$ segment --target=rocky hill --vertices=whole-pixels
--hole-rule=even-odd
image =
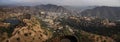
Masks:
[[[50,39],[51,34],[50,36],[50,32],[47,32],[47,30],[42,29],[40,22],[33,16],[29,19],[25,18],[23,18],[21,22],[25,23],[24,24],[20,24],[13,27],[12,26],[13,29],[11,33],[9,33],[11,29],[9,31],[9,27],[7,28],[0,28],[0,33],[6,33],[4,34],[0,34],[0,38],[1,36],[0,41],[3,42],[39,42],[37,41],[42,42],[43,42],[47,40],[49,37]],[[7,33],[7,31],[8,31],[8,32]]]

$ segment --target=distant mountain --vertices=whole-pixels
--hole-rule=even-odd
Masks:
[[[96,17],[106,18],[114,20],[119,20],[120,18],[120,7],[111,7],[104,6],[100,7],[97,7],[92,9],[88,9],[80,13],[82,16],[98,16]]]
[[[40,4],[42,5],[29,6],[17,6],[15,5],[7,7],[9,6],[0,6],[0,10],[1,9],[0,11],[3,11],[7,12],[8,14],[8,12],[10,13],[17,12],[15,13],[19,12],[24,13],[37,14],[42,11],[49,12],[59,13],[63,14],[64,13],[68,13],[68,14],[72,13],[72,12],[62,6],[55,5],[51,4]],[[6,9],[3,9],[4,8]],[[12,11],[9,11],[10,10]]]
[[[81,11],[88,9],[92,9],[96,7],[94,6],[62,6],[69,10],[80,11]]]
[[[59,12],[65,12],[69,11],[65,8],[64,7],[51,4],[46,4],[48,5],[39,5],[35,6],[35,8],[40,9],[42,9],[46,11]]]

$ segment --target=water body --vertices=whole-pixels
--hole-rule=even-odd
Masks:
[[[21,21],[15,18],[8,18],[7,20],[6,18],[4,22],[6,23],[10,23],[12,25],[18,25],[20,22]]]

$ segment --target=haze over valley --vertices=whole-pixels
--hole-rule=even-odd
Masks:
[[[120,1],[118,0],[16,0],[0,0],[0,42],[120,42],[120,7]]]

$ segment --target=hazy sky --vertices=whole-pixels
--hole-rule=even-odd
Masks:
[[[13,4],[24,4],[22,5],[27,4],[52,4],[63,5],[76,6],[116,6],[120,7],[120,0],[0,0],[0,5]]]

